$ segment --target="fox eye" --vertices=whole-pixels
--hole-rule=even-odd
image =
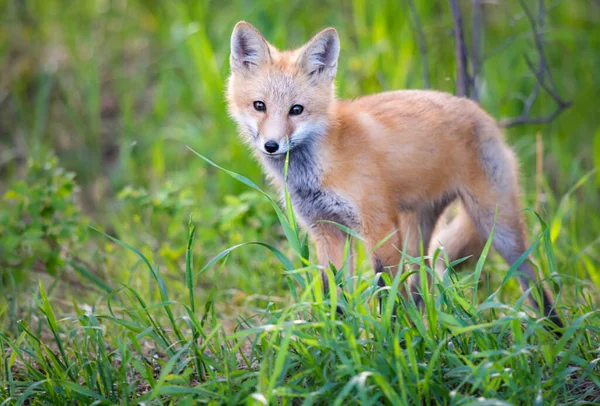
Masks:
[[[264,102],[260,101],[254,101],[253,103],[254,109],[260,112],[265,112],[266,110],[266,105]]]
[[[304,109],[302,105],[299,105],[297,104],[292,106],[289,112],[290,115],[296,116],[302,114],[303,110]]]

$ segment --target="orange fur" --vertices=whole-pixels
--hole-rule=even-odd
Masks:
[[[281,52],[269,44],[254,27],[241,21],[236,27],[232,39],[232,74],[229,79],[227,95],[231,114],[239,124],[241,132],[262,161],[269,160],[262,144],[272,140],[294,154],[293,143],[316,142],[315,163],[319,168],[320,189],[339,197],[355,210],[359,220],[356,230],[363,235],[371,249],[388,236],[393,236],[373,252],[373,262],[377,271],[399,265],[401,248],[406,241],[408,255],[419,257],[421,241],[426,249],[444,246],[451,261],[469,254],[476,255],[489,234],[497,208],[495,247],[510,264],[526,250],[526,233],[519,206],[518,170],[514,153],[506,146],[502,132],[494,120],[473,101],[439,92],[410,90],[387,92],[347,101],[335,99],[333,82],[339,47],[334,29],[323,30],[299,50]],[[333,226],[307,221],[316,243],[320,264],[342,266],[345,235]],[[453,200],[461,200],[462,210],[449,226],[432,237],[435,226],[446,206]],[[524,290],[537,279],[534,269],[526,263],[519,270],[526,275],[520,280]],[[560,326],[560,320],[554,311],[550,294],[544,295],[544,311]],[[293,104],[301,104],[305,111],[297,117],[287,113]],[[252,107],[255,100],[266,101],[266,111],[257,111]],[[280,188],[283,180],[265,166],[267,173]],[[414,280],[411,289],[416,298],[420,296]],[[444,271],[443,264],[434,264],[439,273]],[[319,134],[318,141],[311,140],[312,133]]]

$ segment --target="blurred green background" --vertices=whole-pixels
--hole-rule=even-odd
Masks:
[[[224,101],[224,82],[228,74],[229,38],[234,24],[241,19],[253,23],[277,48],[298,47],[322,27],[335,26],[342,42],[337,82],[339,96],[350,98],[387,89],[424,88],[423,65],[418,43],[419,25],[427,48],[430,88],[455,93],[455,62],[450,9],[446,1],[415,0],[413,13],[408,0],[304,1],[213,1],[91,0],[71,2],[55,0],[22,1],[0,0],[0,279],[4,290],[1,318],[11,325],[28,311],[29,299],[38,286],[27,281],[40,277],[50,282],[50,293],[67,308],[71,296],[94,302],[104,292],[122,282],[152,293],[148,273],[139,271],[136,256],[110,244],[106,238],[87,227],[92,225],[142,250],[159,265],[173,292],[185,293],[184,262],[188,223],[191,213],[199,226],[195,245],[196,263],[200,265],[231,245],[258,240],[278,245],[283,239],[274,213],[263,197],[196,158],[186,146],[268,188],[257,163],[238,139]],[[576,276],[599,287],[600,174],[585,176],[600,165],[600,112],[597,100],[600,89],[600,3],[593,1],[548,1],[545,29],[546,55],[561,96],[574,104],[550,124],[521,126],[507,129],[507,138],[522,162],[523,205],[537,210],[551,226],[560,274]],[[517,1],[484,1],[481,105],[499,120],[517,116],[536,81],[525,62],[525,55],[536,58],[531,26]],[[246,247],[230,257],[224,266],[208,271],[198,283],[198,296],[206,295],[213,284],[227,304],[226,313],[287,294],[276,261],[261,248]],[[543,116],[554,109],[553,100],[542,92],[531,113]],[[472,2],[461,1],[466,37],[470,44]],[[529,213],[532,239],[539,230],[534,214]],[[578,294],[578,288],[564,294]]]

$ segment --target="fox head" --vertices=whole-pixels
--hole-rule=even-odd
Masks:
[[[235,26],[231,39],[231,54],[230,58],[231,74],[228,81],[227,96],[230,114],[238,124],[241,132],[246,141],[256,149],[266,155],[276,155],[283,154],[297,146],[315,139],[327,131],[330,106],[334,99],[334,83],[340,46],[336,30],[332,28],[325,29],[317,34],[301,48],[288,51],[280,51],[267,42],[258,30],[248,23],[242,21]]]

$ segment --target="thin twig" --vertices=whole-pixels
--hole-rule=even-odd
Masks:
[[[571,106],[571,102],[564,106],[557,106],[553,112],[549,114],[544,116],[534,117],[523,117],[521,116],[514,119],[505,120],[500,124],[504,127],[510,127],[518,125],[529,124],[545,124],[550,122],[557,118],[565,109]]]
[[[423,87],[426,89],[430,89],[429,74],[428,56],[424,33],[415,5],[413,0],[408,0],[409,5],[411,14],[415,24],[417,31],[417,38],[421,61],[422,65]]]
[[[538,81],[538,83],[552,98],[556,100],[558,104],[564,104],[568,102],[562,102],[562,98],[558,94],[555,86],[552,81],[549,71],[546,66],[546,62],[540,62],[540,66],[537,70],[534,66],[533,63],[529,58],[530,57],[525,56],[526,62],[529,68],[535,76]],[[546,76],[549,78],[550,84],[546,84]]]
[[[472,91],[471,98],[475,101],[479,101],[480,70],[480,48],[481,44],[480,40],[481,34],[481,16],[482,6],[480,0],[473,0],[473,16],[472,39],[472,55],[471,59],[472,85]]]
[[[467,57],[468,59],[466,45],[464,39],[462,25],[462,15],[458,4],[458,0],[450,0],[450,3],[452,14],[454,29],[453,27],[455,42],[455,49],[457,73],[457,95],[460,97],[468,97],[471,80],[468,72]]]
[[[507,38],[499,45],[489,51],[484,51],[485,55],[481,59],[486,59],[491,58],[501,53],[507,49],[511,45],[529,36],[533,32],[530,30],[512,36]],[[544,7],[546,11],[551,11],[563,4],[562,3],[568,0],[556,0],[548,6]],[[525,13],[514,18],[512,23],[510,23],[511,27],[517,21],[524,17]],[[537,29],[541,32],[544,31],[540,28]]]
[[[519,117],[507,120],[502,123],[503,127],[507,127],[524,124],[541,124],[550,122],[560,115],[564,110],[571,106],[571,102],[563,100],[559,94],[546,59],[544,49],[544,22],[546,14],[546,10],[544,0],[539,0],[538,5],[538,15],[536,19],[524,0],[519,1],[532,27],[533,36],[538,55],[538,65],[536,68],[529,57],[525,56],[526,63],[536,79],[536,84],[527,99],[522,113]],[[552,97],[557,106],[552,113],[538,117],[530,117],[531,109],[542,89]]]

